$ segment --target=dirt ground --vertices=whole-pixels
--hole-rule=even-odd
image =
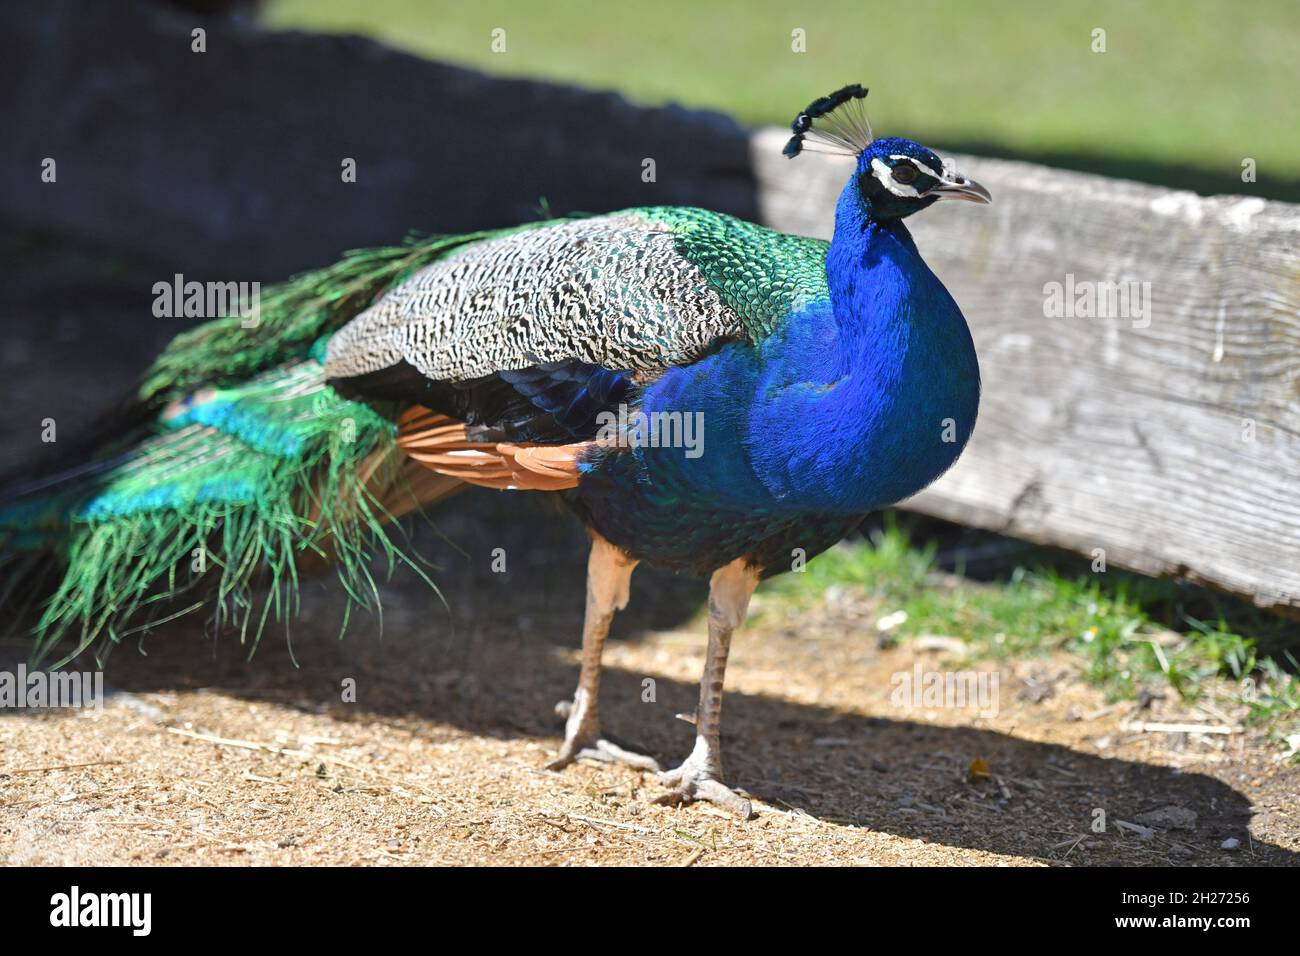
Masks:
[[[1110,706],[1065,657],[996,665],[958,660],[937,641],[883,647],[874,623],[884,610],[851,593],[830,593],[813,612],[793,613],[758,593],[752,623],[734,643],[724,710],[724,752],[730,781],[753,795],[758,817],[745,823],[705,803],[671,809],[649,802],[664,790],[648,773],[584,762],[557,773],[543,769],[561,734],[552,706],[573,692],[583,599],[583,538],[568,518],[486,491],[463,496],[438,523],[462,553],[431,533],[420,533],[421,548],[435,558],[450,611],[408,574],[386,587],[383,632],[363,617],[342,641],[335,639],[342,601],[327,579],[308,588],[292,640],[295,668],[282,631],[270,630],[252,662],[229,634],[214,642],[198,620],[179,621],[110,657],[106,677],[112,691],[101,716],[6,711],[0,718],[0,860],[8,864],[71,864],[906,865],[1291,864],[1300,859],[1299,772],[1257,731],[1210,734],[1150,730],[1144,724],[1185,722],[1237,728],[1240,714],[1189,709],[1173,696]],[[690,749],[693,728],[673,716],[693,708],[703,651],[702,584],[641,570],[607,652],[603,709],[606,728],[674,766]],[[980,716],[970,707],[907,707],[892,699],[899,674],[921,671],[998,671],[997,714]],[[489,571],[495,547],[507,549],[507,573]],[[0,648],[10,669],[24,649],[12,642]],[[341,700],[347,678],[356,681],[356,702]],[[643,701],[646,678],[654,679],[654,702]]]

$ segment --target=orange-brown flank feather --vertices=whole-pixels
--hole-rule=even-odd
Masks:
[[[593,442],[583,442],[565,445],[547,445],[495,442],[475,442],[468,439],[465,423],[421,406],[414,406],[401,415],[396,445],[409,457],[435,472],[472,484],[500,489],[555,491],[575,487],[578,482],[578,459]]]

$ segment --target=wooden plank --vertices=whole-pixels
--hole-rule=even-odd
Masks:
[[[1240,196],[1202,197],[1140,184],[1004,161],[956,156],[956,167],[992,190],[991,208],[945,203],[908,221],[924,256],[955,297],[970,322],[982,366],[984,393],[974,439],[958,464],[936,484],[906,503],[915,510],[1088,554],[1103,548],[1108,563],[1152,574],[1174,574],[1251,597],[1260,605],[1300,609],[1300,206]],[[848,176],[848,160],[813,154],[790,161],[779,154],[787,132],[763,129],[751,141],[762,220],[777,229],[829,238],[835,201]],[[1149,284],[1145,311],[1140,293],[1124,316],[1048,317],[1048,283],[1066,284],[1071,275],[1075,284],[1128,281]]]

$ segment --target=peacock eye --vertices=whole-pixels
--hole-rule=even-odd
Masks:
[[[892,171],[892,178],[897,182],[905,185],[913,183],[917,178],[919,174],[917,169],[910,164],[904,162],[895,166]]]

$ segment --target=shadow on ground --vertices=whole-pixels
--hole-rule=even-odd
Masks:
[[[406,721],[420,735],[446,724],[485,738],[559,740],[552,705],[572,692],[582,613],[585,537],[572,519],[538,500],[484,492],[458,497],[436,516],[445,539],[425,528],[416,533],[421,551],[437,565],[445,606],[409,573],[384,588],[384,626],[360,616],[345,641],[336,640],[343,602],[329,575],[304,585],[304,614],[287,637],[272,626],[252,662],[231,634],[209,635],[200,619],[184,619],[163,627],[137,646],[122,646],[110,657],[106,680],[119,690],[141,692],[210,688],[237,699],[267,700],[343,722]],[[1194,810],[1204,823],[1171,855],[1168,841],[1157,846],[1115,838],[1113,826],[1088,862],[1230,862],[1215,851],[1223,838],[1243,833],[1253,812],[1245,794],[1215,777],[1122,759],[1112,759],[976,727],[949,727],[794,701],[780,694],[733,691],[726,701],[727,765],[732,780],[775,807],[796,807],[820,819],[951,846],[1042,858],[1049,848],[1087,832],[1097,807],[1122,820],[1172,803]],[[175,329],[142,319],[146,284],[124,281],[115,286],[94,270],[71,264],[74,290],[118,288],[120,296],[71,295],[54,309],[43,299],[6,319],[6,345],[0,352],[11,404],[0,437],[6,461],[29,460],[44,452],[39,425],[46,416],[58,420],[61,435],[81,433]],[[689,751],[691,730],[672,716],[693,707],[697,688],[690,679],[664,676],[669,663],[700,653],[698,643],[640,653],[644,671],[614,662],[607,672],[603,706],[608,729],[643,744],[667,764]],[[688,629],[705,596],[704,583],[642,570],[635,576],[631,606],[615,623],[613,647],[645,647],[649,635]],[[774,669],[797,677],[816,661],[817,647],[797,637],[750,632],[739,637],[732,672],[745,668],[747,642],[764,643]],[[1239,861],[1295,865],[1297,853],[1257,841]],[[998,768],[1012,797],[991,782],[972,787],[965,774],[973,755]],[[0,667],[26,657],[22,642],[0,643]],[[342,704],[339,685],[346,677],[357,680],[358,703]],[[649,675],[657,681],[657,703],[642,703],[642,681]],[[860,660],[868,666],[875,642],[863,632]],[[490,571],[496,548],[505,549],[506,573]],[[570,772],[557,785],[582,786]]]
[[[308,588],[303,617],[291,631],[295,667],[282,632],[269,631],[252,662],[228,635],[214,640],[198,621],[178,621],[161,628],[144,643],[145,656],[123,646],[110,657],[106,679],[116,689],[137,693],[202,689],[327,716],[340,723],[398,722],[419,735],[449,724],[481,738],[558,740],[555,701],[569,697],[576,675],[571,649],[577,649],[583,603],[584,535],[569,517],[540,503],[492,493],[469,493],[440,515],[440,531],[465,546],[462,552],[426,529],[418,533],[422,550],[444,566],[436,574],[451,610],[443,606],[410,574],[386,587],[383,635],[374,620],[359,620],[344,641],[335,640],[341,603],[326,577]],[[1087,862],[1117,863],[1229,863],[1217,849],[1223,839],[1246,830],[1253,812],[1248,797],[1213,776],[1105,757],[975,727],[942,726],[784,700],[779,694],[731,692],[726,700],[728,774],[735,783],[775,807],[795,808],[826,821],[940,844],[1045,859],[1045,849],[1085,834],[1099,807],[1114,821],[1173,804],[1193,810],[1203,823],[1188,837],[1153,845],[1115,834],[1113,821],[1099,859],[1094,851]],[[608,669],[602,701],[606,727],[673,764],[689,751],[692,730],[673,716],[694,707],[696,688],[691,682],[616,665]],[[704,583],[639,570],[630,607],[616,622],[613,648],[654,634],[697,630],[689,625],[704,596]],[[1231,860],[1275,865],[1297,864],[1297,853],[1256,840],[1249,855]],[[966,773],[973,754],[997,769],[998,780],[972,786]],[[806,651],[794,638],[752,633],[753,641],[792,641],[786,659],[796,672]],[[656,703],[642,703],[643,679],[652,675],[656,682]],[[490,572],[493,549],[505,549],[507,573]],[[342,681],[356,680],[357,703],[342,703]],[[876,652],[865,629],[861,647],[864,661]],[[743,634],[732,661],[742,668],[746,658]],[[556,778],[557,786],[582,786],[570,775]],[[668,653],[695,654],[698,647]]]

